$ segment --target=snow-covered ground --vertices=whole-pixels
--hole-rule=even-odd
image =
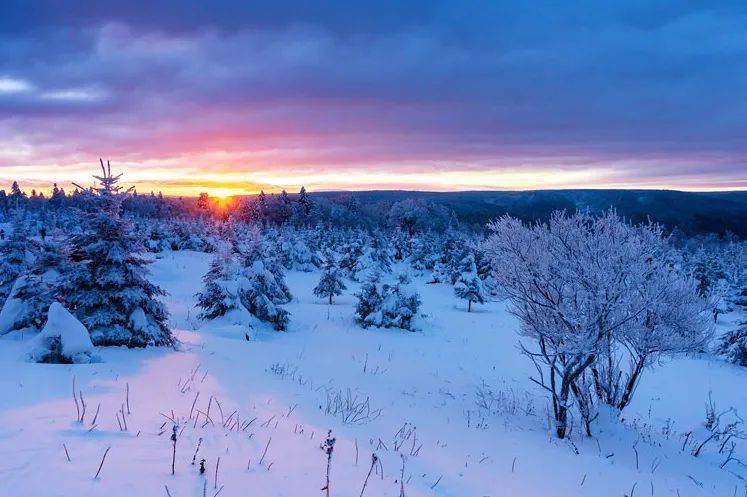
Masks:
[[[331,306],[311,294],[320,274],[291,272],[286,277],[293,295],[290,330],[282,334],[260,327],[247,341],[243,330],[226,322],[200,323],[193,303],[211,256],[192,252],[167,252],[151,266],[153,279],[170,293],[166,300],[180,344],[179,350],[107,348],[98,350],[101,362],[81,365],[34,364],[23,361],[30,337],[11,335],[0,339],[0,497],[81,496],[305,496],[324,495],[326,457],[320,446],[329,429],[336,439],[331,465],[331,496],[359,496],[375,451],[380,460],[369,479],[364,496],[475,496],[742,496],[747,491],[741,466],[733,462],[720,470],[725,455],[710,451],[696,458],[681,450],[681,434],[696,429],[703,420],[709,390],[717,406],[747,412],[747,369],[707,359],[674,359],[648,372],[625,416],[625,424],[603,419],[597,423],[595,439],[574,435],[569,442],[555,439],[548,428],[547,400],[529,380],[533,366],[517,351],[517,324],[499,301],[476,307],[470,314],[447,285],[426,285],[424,279],[415,279],[424,303],[420,332],[359,328],[353,321],[355,283]],[[87,405],[83,423],[78,422],[72,386]],[[172,476],[172,421],[178,422],[175,472]],[[198,472],[201,459],[205,459],[205,475]]]

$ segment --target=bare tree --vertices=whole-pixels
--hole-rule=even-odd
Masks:
[[[567,435],[569,411],[575,400],[589,433],[594,414],[589,393],[592,383],[601,385],[610,372],[617,371],[620,363],[618,349],[636,351],[633,369],[616,399],[621,400],[628,389],[627,404],[643,369],[656,354],[682,348],[682,343],[670,344],[661,335],[667,332],[699,329],[697,305],[681,303],[688,312],[685,323],[676,324],[675,312],[664,312],[664,308],[678,295],[677,289],[689,289],[687,280],[679,278],[673,286],[663,285],[673,266],[657,262],[668,247],[657,225],[631,226],[611,211],[599,216],[580,213],[569,216],[561,212],[554,213],[547,223],[528,225],[506,216],[490,224],[491,235],[485,244],[486,255],[491,258],[496,281],[510,302],[510,311],[520,319],[522,335],[533,339],[533,346],[522,345],[522,350],[534,363],[538,374],[531,379],[550,393],[558,438],[563,438]],[[596,366],[599,378],[591,382],[585,374]],[[598,366],[602,358],[606,361],[604,368]],[[698,341],[687,339],[691,345]]]

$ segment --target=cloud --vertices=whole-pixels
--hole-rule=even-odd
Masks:
[[[22,79],[6,78],[0,78],[0,94],[8,94],[23,93],[28,92],[34,89],[33,85],[32,85],[27,81]]]
[[[736,181],[744,165],[747,125],[746,9],[744,3],[618,2],[463,2],[328,2],[313,4],[284,1],[254,2],[162,2],[142,10],[137,2],[73,2],[62,12],[43,1],[30,13],[26,2],[9,1],[0,20],[0,132],[14,146],[0,155],[0,168],[13,165],[80,164],[104,155],[137,168],[158,166],[165,170],[274,172],[278,178],[298,171],[356,170],[368,173],[419,172],[424,180],[433,170],[474,172],[470,185],[487,177],[476,173],[512,168],[536,179],[536,171],[604,171],[620,183],[651,180],[681,184]]]

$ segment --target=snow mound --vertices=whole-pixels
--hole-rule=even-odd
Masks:
[[[86,327],[58,302],[53,302],[49,307],[47,323],[39,334],[32,340],[28,355],[30,360],[34,362],[53,363],[89,363],[95,360],[95,350]]]
[[[4,335],[16,329],[16,324],[27,311],[27,306],[22,300],[13,297],[16,293],[18,288],[23,284],[23,277],[19,277],[14,284],[10,293],[0,311],[0,336]]]

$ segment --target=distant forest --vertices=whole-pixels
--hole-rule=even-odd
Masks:
[[[505,214],[529,221],[544,220],[555,210],[600,212],[613,208],[622,216],[635,223],[651,220],[672,229],[676,227],[686,236],[713,234],[720,236],[732,234],[742,239],[747,239],[747,192],[687,192],[667,190],[537,190],[533,191],[479,191],[457,192],[371,191],[349,193],[331,192],[311,194],[337,200],[353,196],[360,205],[393,204],[410,199],[439,205],[452,212],[461,224],[480,227],[490,220]]]
[[[453,228],[478,232],[484,229],[487,222],[506,214],[527,221],[544,221],[555,211],[601,213],[613,208],[622,217],[635,224],[651,220],[664,226],[667,230],[686,237],[714,235],[720,238],[747,239],[747,192],[687,192],[668,190],[560,190],[433,192],[408,191],[309,192],[302,188],[300,193],[289,193],[248,195],[224,200],[209,197],[205,192],[199,198],[165,197],[160,194],[135,194],[123,204],[124,210],[140,217],[168,218],[173,217],[189,218],[209,214],[217,218],[259,222],[265,225],[331,225],[342,227],[373,229],[401,228],[410,233],[443,230]],[[15,208],[50,210],[65,206],[78,207],[85,203],[89,192],[79,186],[69,195],[55,185],[52,195],[47,198],[33,190],[28,195],[14,182],[8,193],[0,188],[0,221],[7,218]]]

